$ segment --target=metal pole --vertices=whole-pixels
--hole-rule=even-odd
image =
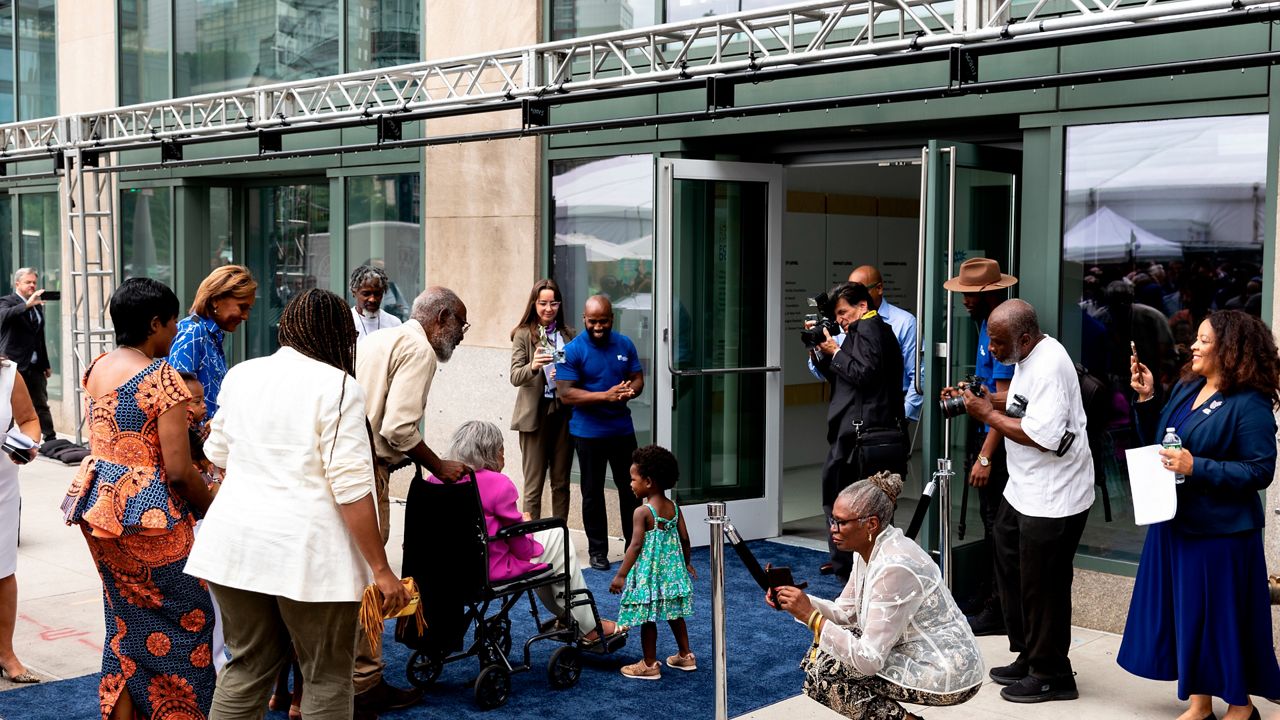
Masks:
[[[727,653],[725,643],[725,630],[724,567],[724,538],[723,529],[729,519],[726,514],[726,505],[722,502],[712,502],[707,504],[707,514],[706,521],[710,526],[710,574],[712,593],[712,609],[715,703],[715,720],[727,720]]]
[[[936,494],[939,510],[939,545],[943,579],[948,589],[952,589],[952,547],[950,531],[950,515],[951,511],[950,492],[951,481],[954,475],[950,459],[945,457],[937,460],[937,469],[933,477],[937,487]]]

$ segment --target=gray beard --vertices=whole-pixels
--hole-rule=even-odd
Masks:
[[[372,311],[367,310],[362,307],[358,307],[358,311],[361,316],[367,319],[376,319],[379,315],[380,309]]]

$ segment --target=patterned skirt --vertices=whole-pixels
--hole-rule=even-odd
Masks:
[[[209,711],[216,681],[211,652],[214,611],[206,584],[182,572],[193,541],[193,524],[184,522],[162,535],[132,535],[116,538],[97,538],[81,527],[102,580],[107,637],[104,646],[99,695],[103,720],[108,718],[126,688],[139,716],[151,720],[203,720]]]

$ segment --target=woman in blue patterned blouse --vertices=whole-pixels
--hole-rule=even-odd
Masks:
[[[178,331],[167,361],[178,371],[196,374],[203,386],[210,420],[217,413],[219,388],[228,369],[223,345],[225,333],[233,332],[247,319],[254,304],[257,284],[247,268],[239,265],[227,265],[215,269],[201,282],[190,310],[190,315],[177,323]]]

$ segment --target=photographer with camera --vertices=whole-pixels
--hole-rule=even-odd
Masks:
[[[1004,436],[1010,476],[995,521],[996,574],[1011,651],[1018,653],[1012,664],[990,670],[991,679],[1005,687],[1000,696],[1011,702],[1027,703],[1076,699],[1078,694],[1069,658],[1073,561],[1094,496],[1093,463],[1085,435],[1086,419],[1074,364],[1061,344],[1041,332],[1033,306],[1017,298],[1000,304],[988,317],[989,351],[998,362],[1015,367],[1006,400],[963,390],[961,395],[968,415]]]
[[[865,286],[857,283],[845,283],[832,290],[830,299],[823,304],[824,320],[831,320],[846,335],[839,345],[832,337],[830,323],[822,323],[801,335],[815,350],[817,368],[833,387],[828,413],[828,441],[830,449],[822,471],[822,492],[823,508],[829,522],[837,494],[853,481],[884,471],[906,475],[907,442],[904,430],[903,362],[893,331],[872,307],[871,295]],[[846,583],[852,567],[852,554],[839,549],[829,538],[830,562],[833,572]],[[813,344],[817,330],[821,332],[821,342]]]
[[[995,518],[1008,478],[1007,464],[1001,435],[984,424],[971,422],[967,461],[970,466],[967,484],[977,490],[984,536],[991,550],[992,580],[981,585],[973,598],[973,614],[967,617],[975,636],[1004,634],[1005,629],[999,596],[994,579],[993,529]],[[998,261],[986,258],[971,258],[961,264],[958,275],[942,284],[947,291],[962,293],[963,305],[978,328],[973,385],[987,385],[997,398],[1002,398],[1013,375],[1013,368],[995,361],[989,352],[988,317],[1006,298],[1008,289],[1018,282],[1016,277],[1002,273]],[[940,405],[944,417],[949,418],[964,414],[963,400],[953,393],[954,388],[943,388]],[[962,511],[960,537],[964,538],[964,516]],[[966,508],[968,486],[961,506]]]

